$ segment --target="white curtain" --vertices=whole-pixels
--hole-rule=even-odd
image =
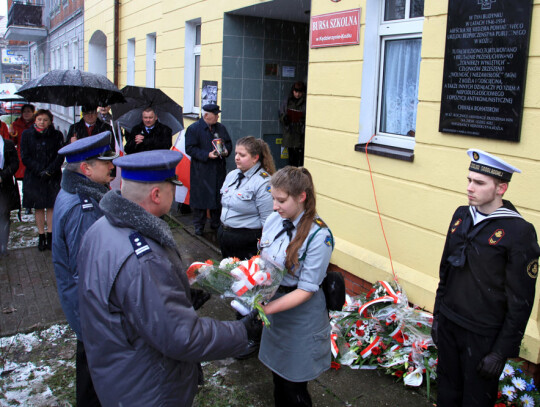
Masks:
[[[416,124],[416,115],[418,99],[418,90],[421,44],[421,39],[403,39],[399,40],[385,40],[385,52],[383,84],[381,99],[380,131],[386,133],[405,135],[412,130],[408,135],[414,135]]]

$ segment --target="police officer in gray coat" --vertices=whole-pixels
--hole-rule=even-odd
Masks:
[[[108,406],[191,406],[201,376],[199,362],[233,356],[243,351],[251,334],[254,317],[249,316],[241,321],[222,322],[207,318],[199,318],[194,310],[188,281],[184,266],[169,227],[160,217],[168,212],[173,201],[176,181],[175,168],[181,158],[181,153],[168,150],[156,150],[124,156],[114,160],[114,164],[121,167],[123,181],[121,191],[109,191],[99,204],[105,215],[86,232],[79,254],[78,263],[81,277],[79,287],[82,332],[91,373],[100,402]]]
[[[118,156],[110,149],[109,140],[110,132],[106,131],[100,134],[77,140],[59,150],[59,154],[65,156],[67,164],[62,176],[61,190],[57,196],[54,208],[53,226],[52,257],[60,301],[68,322],[77,335],[76,374],[77,406],[100,406],[99,402],[95,393],[88,368],[84,347],[81,337],[77,283],[78,282],[77,255],[83,235],[95,221],[103,215],[98,203],[108,190],[107,184],[111,181],[112,160]]]

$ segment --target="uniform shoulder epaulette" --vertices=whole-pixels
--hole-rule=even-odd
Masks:
[[[324,228],[328,228],[328,227],[324,221],[319,217],[316,217],[314,221],[319,227]]]
[[[264,178],[268,178],[270,176],[267,172],[263,171],[261,173],[260,171],[260,176]]]
[[[141,234],[137,232],[133,232],[133,233],[129,235],[129,239],[132,245],[134,251],[138,259],[139,258],[140,258],[146,254],[147,254],[153,251],[151,249],[144,238]]]
[[[79,193],[78,195],[80,200],[81,206],[83,212],[93,211],[94,210],[94,206],[92,202],[89,197],[84,194]]]

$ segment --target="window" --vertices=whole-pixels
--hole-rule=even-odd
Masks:
[[[362,86],[359,143],[366,143],[374,133],[373,143],[413,150],[415,143],[416,119],[421,51],[424,0],[367,0],[363,75]]]
[[[72,43],[72,68],[75,69],[79,69],[79,44],[78,39],[74,39]]]
[[[127,40],[127,85],[135,85],[135,37]]]
[[[201,20],[198,19],[186,22],[185,37],[184,86],[184,111],[187,113],[193,113],[198,114],[200,111],[200,99],[201,101],[200,87],[201,83],[200,78],[200,65],[201,43]]]
[[[69,51],[68,44],[67,42],[63,44],[62,63],[62,69],[69,69],[70,64],[69,61]]]
[[[155,87],[156,62],[156,33],[146,35],[146,86],[151,88]]]

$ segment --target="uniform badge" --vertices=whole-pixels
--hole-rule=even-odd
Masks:
[[[269,184],[266,188],[267,193],[268,192],[271,192],[271,187]]]
[[[480,157],[479,158],[479,154],[475,151],[474,153],[473,151],[473,159],[476,161],[478,161]]]
[[[538,272],[538,260],[536,259],[534,260],[532,260],[527,266],[527,273],[529,276],[530,277],[534,279],[537,278]]]
[[[503,237],[505,234],[504,230],[502,229],[497,229],[490,237],[488,241],[489,244],[491,245],[495,245],[500,242],[500,241]]]
[[[461,218],[457,220],[453,225],[451,229],[451,233],[454,233],[458,226],[462,223],[462,219]]]
[[[94,206],[90,198],[83,194],[79,194],[80,204],[81,202],[81,207],[83,212],[93,211],[94,210]]]
[[[332,238],[329,234],[325,239],[324,243],[328,246],[332,246]]]
[[[140,233],[136,232],[135,232],[128,236],[132,246],[137,258],[140,258],[146,254],[151,252],[152,250],[151,249],[144,238]]]
[[[270,177],[269,176],[269,175],[268,173],[263,171],[263,172],[260,173],[261,177],[266,178]]]
[[[322,228],[326,228],[328,227],[325,223],[321,218],[315,218],[314,222],[320,227]]]

